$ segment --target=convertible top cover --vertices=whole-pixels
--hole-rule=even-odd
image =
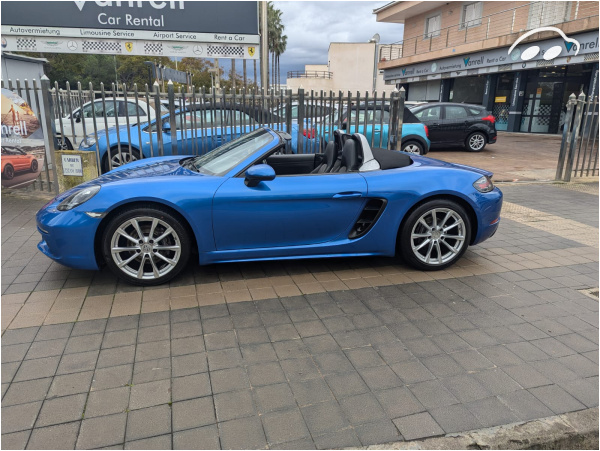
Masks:
[[[412,164],[412,161],[409,155],[396,151],[387,149],[377,148],[373,148],[372,151],[373,155],[379,164],[382,170],[400,168],[408,166]]]

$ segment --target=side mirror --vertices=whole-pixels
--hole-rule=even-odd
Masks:
[[[79,111],[73,114],[73,118],[74,118],[76,123],[80,123],[81,121],[81,114]]]
[[[163,122],[162,128],[163,132],[168,133],[172,132],[171,131],[171,126],[169,121],[168,121],[164,123]]]
[[[260,164],[251,167],[246,171],[245,176],[245,182],[246,186],[251,187],[256,187],[260,182],[265,181],[269,181],[273,180],[276,176],[274,169],[270,166],[266,164]]]
[[[348,122],[344,121],[341,126],[342,131],[343,130],[346,130],[347,128],[347,123]]]

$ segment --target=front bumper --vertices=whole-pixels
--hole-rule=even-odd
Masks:
[[[99,269],[96,259],[94,245],[94,240],[101,218],[90,218],[85,212],[75,209],[68,211],[60,211],[56,210],[57,201],[44,207],[36,214],[37,227],[42,239],[38,244],[38,249],[45,255],[57,262],[69,267],[86,270],[95,270]]]
[[[500,223],[501,217],[500,218],[503,199],[503,194],[496,186],[490,193],[477,193],[478,198],[476,202],[480,206],[480,210],[478,216],[477,234],[470,244],[473,245],[480,243],[493,236],[496,232]]]

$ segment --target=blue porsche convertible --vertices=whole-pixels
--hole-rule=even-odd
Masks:
[[[59,195],[37,213],[37,225],[42,237],[38,247],[45,255],[67,266],[83,269],[98,269],[106,264],[117,276],[133,284],[150,285],[161,284],[176,276],[186,265],[191,255],[197,255],[200,264],[259,260],[357,256],[402,256],[409,265],[422,270],[443,269],[457,261],[467,248],[492,236],[498,227],[503,194],[491,183],[491,172],[386,149],[371,149],[364,135],[336,133],[323,154],[290,154],[284,152],[290,136],[264,127],[197,157],[172,156],[151,158],[132,162]]]

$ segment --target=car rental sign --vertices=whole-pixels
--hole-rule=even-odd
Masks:
[[[258,3],[254,1],[234,1],[230,2],[212,1],[139,1],[64,1],[2,2],[2,50],[61,53],[94,53],[160,56],[180,56],[252,59],[257,57],[256,48],[259,42],[258,23]]]

